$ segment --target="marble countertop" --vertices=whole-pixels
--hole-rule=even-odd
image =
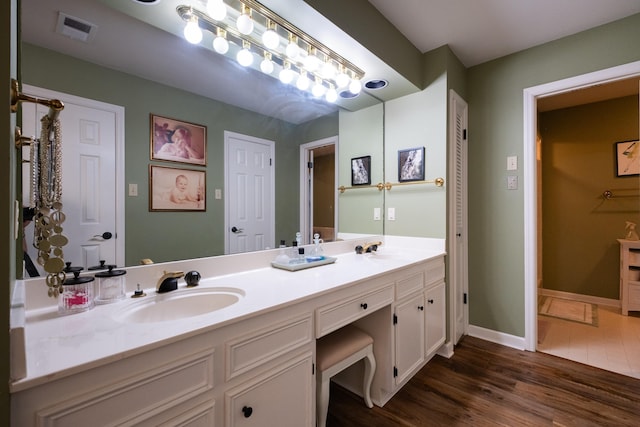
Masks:
[[[346,245],[325,244],[326,251],[337,258],[335,263],[293,272],[271,267],[262,254],[257,268],[241,271],[240,264],[252,265],[242,258],[214,257],[191,263],[206,271],[208,265],[213,263],[238,264],[237,271],[218,275],[204,273],[197,290],[219,287],[230,287],[240,289],[244,294],[237,303],[209,313],[171,321],[140,323],[123,320],[123,314],[142,300],[130,298],[136,282],[144,272],[144,267],[131,275],[134,280],[127,281],[127,299],[111,304],[99,305],[86,312],[63,316],[58,314],[56,305],[34,304],[30,308],[27,290],[24,329],[24,351],[26,363],[26,377],[11,382],[10,391],[16,392],[136,354],[197,334],[216,329],[241,320],[310,299],[347,286],[351,284],[419,262],[444,255],[444,240],[437,239],[402,238],[396,241],[388,236],[378,255],[356,255],[353,251],[345,252]],[[155,287],[143,286],[148,298],[157,298]],[[171,293],[191,292],[181,279],[178,290]],[[169,264],[162,268],[180,267]],[[273,251],[267,257],[273,258]],[[153,272],[157,275],[157,267]]]

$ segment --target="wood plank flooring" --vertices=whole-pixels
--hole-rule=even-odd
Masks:
[[[640,426],[640,380],[559,358],[548,354],[521,351],[467,336],[456,346],[454,356],[450,359],[436,356],[382,408],[367,409],[361,398],[336,385],[332,385],[327,427],[446,426]]]

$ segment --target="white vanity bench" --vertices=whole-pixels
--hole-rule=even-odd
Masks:
[[[294,272],[267,267],[278,250],[127,268],[127,299],[68,316],[58,316],[54,301],[47,301],[45,284],[30,280],[17,284],[26,287],[26,306],[24,327],[26,375],[12,382],[12,426],[128,425],[249,426],[315,426],[315,340],[348,324],[354,324],[373,337],[377,367],[371,390],[372,402],[382,407],[445,343],[446,323],[444,240],[385,236],[377,254],[355,255],[354,247],[372,238],[324,244],[325,254],[338,257],[336,263]],[[182,281],[178,292],[227,287],[243,292],[238,302],[210,313],[168,321],[135,323],[123,321],[120,316],[138,301],[128,298],[139,284],[152,299],[156,281],[164,270],[198,270],[203,278],[199,287],[186,290]],[[362,392],[362,361],[338,375],[336,381],[355,392]]]

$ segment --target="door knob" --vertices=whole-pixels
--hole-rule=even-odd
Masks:
[[[94,238],[101,238],[104,240],[108,240],[112,238],[113,236],[114,235],[110,232],[105,232],[100,235],[94,235]]]
[[[238,228],[235,226],[234,225],[231,229],[232,232],[235,233],[239,233],[243,231],[243,229],[239,228]]]

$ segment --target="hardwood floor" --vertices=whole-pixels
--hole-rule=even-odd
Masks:
[[[450,359],[436,356],[382,408],[367,409],[361,398],[336,385],[332,385],[327,427],[442,426],[636,426],[640,425],[640,380],[559,358],[548,354],[521,351],[467,336],[456,346],[454,356]]]

